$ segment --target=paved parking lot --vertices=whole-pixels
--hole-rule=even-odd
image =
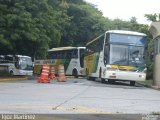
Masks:
[[[95,114],[136,114],[160,113],[160,91],[155,90],[148,88],[142,86],[137,84],[136,86],[129,86],[129,83],[124,83],[118,82],[114,84],[108,84],[107,82],[103,84],[97,81],[89,81],[85,79],[68,78],[66,82],[61,82],[53,81],[47,84],[39,83],[35,80],[16,81],[12,82],[0,83],[0,113],[3,114],[33,114],[66,114],[70,113],[71,114],[79,113],[86,114],[84,113]]]

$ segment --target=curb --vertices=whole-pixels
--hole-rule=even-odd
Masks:
[[[149,86],[151,85],[147,85],[137,82],[136,83],[145,87],[154,89],[155,90],[159,90],[160,92],[160,87],[156,86],[151,86],[153,85]]]

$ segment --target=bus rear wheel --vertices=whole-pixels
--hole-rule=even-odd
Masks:
[[[130,81],[130,85],[133,86],[135,86],[135,81]]]

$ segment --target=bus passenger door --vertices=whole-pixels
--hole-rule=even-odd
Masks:
[[[104,48],[104,65],[107,65],[109,62],[109,44],[106,44]]]

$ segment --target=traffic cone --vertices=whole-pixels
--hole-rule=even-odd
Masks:
[[[57,77],[58,82],[65,82],[66,80],[65,74],[64,67],[63,65],[59,65],[58,68],[58,79]]]
[[[38,78],[38,82],[41,83],[50,83],[49,73],[50,71],[49,72],[50,68],[50,65],[48,64],[44,64],[42,70],[41,76]]]
[[[49,78],[52,79],[56,78],[55,73],[55,67],[52,66],[50,70],[50,73]]]

